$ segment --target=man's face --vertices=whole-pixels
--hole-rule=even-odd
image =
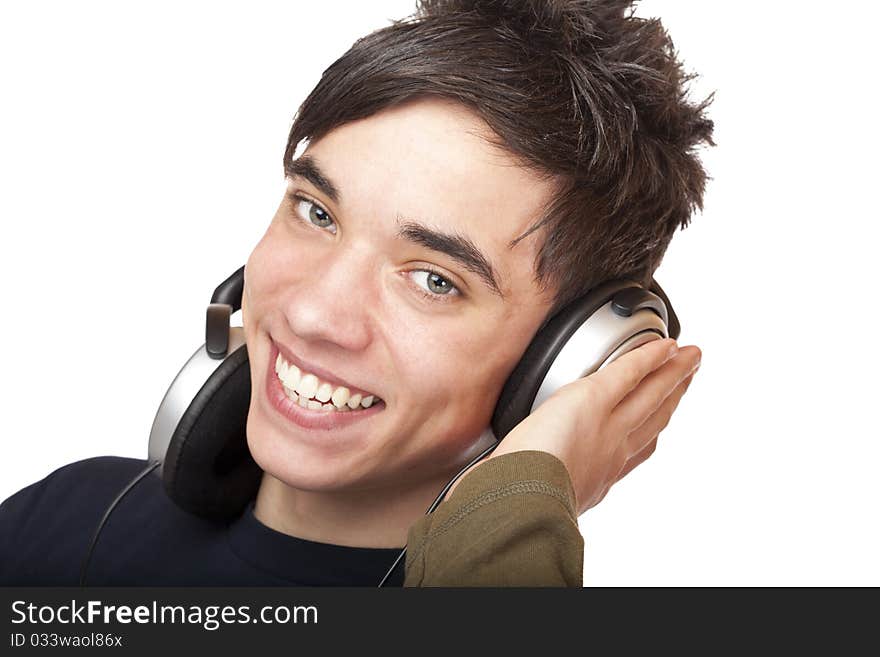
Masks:
[[[247,426],[248,443],[255,460],[265,471],[296,489],[331,491],[415,486],[433,480],[445,481],[490,421],[501,388],[549,310],[552,299],[533,283],[533,269],[540,236],[535,232],[512,248],[507,244],[531,226],[553,194],[553,184],[524,169],[479,136],[489,130],[478,116],[460,105],[441,99],[419,99],[339,127],[308,147],[288,174],[286,196],[246,264],[242,314],[252,374],[252,393]],[[280,414],[270,402],[266,381],[276,376],[273,343],[291,356],[383,400],[360,418],[335,429],[309,429]],[[335,190],[337,198],[301,165],[308,158]],[[449,253],[453,240],[433,238],[429,232],[470,241],[470,250],[458,245],[459,259]],[[299,408],[302,414],[337,413]]]

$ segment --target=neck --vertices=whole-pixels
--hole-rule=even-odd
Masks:
[[[254,515],[263,524],[279,532],[307,540],[344,546],[378,548],[401,548],[406,544],[409,527],[424,513],[451,475],[444,475],[405,490],[374,489],[370,491],[310,491],[293,488],[268,473],[264,472],[254,506]]]
[[[254,508],[254,516],[264,525],[281,533],[311,541],[356,547],[383,548],[400,548],[405,545],[410,526],[422,516],[449,480],[462,468],[496,440],[491,428],[486,428],[476,441],[461,455],[461,463],[454,470],[409,485],[363,490],[309,491],[291,487],[264,471]]]
[[[462,454],[460,464],[453,470],[408,486],[393,486],[369,490],[313,491],[296,489],[264,471],[255,504],[254,515],[264,525],[279,532],[307,540],[344,546],[378,548],[401,548],[406,544],[409,527],[426,513],[427,509],[453,475],[489,446],[496,443],[496,439],[490,428],[486,428],[476,441]]]

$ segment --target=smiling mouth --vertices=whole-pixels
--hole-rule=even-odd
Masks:
[[[314,374],[300,369],[286,360],[279,351],[275,361],[275,375],[280,382],[287,397],[303,408],[329,412],[342,413],[369,408],[375,404],[379,404],[383,401],[376,396],[325,381]]]

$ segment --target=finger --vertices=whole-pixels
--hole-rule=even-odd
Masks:
[[[655,435],[642,449],[631,457],[626,463],[623,469],[618,475],[615,480],[615,483],[623,478],[636,467],[649,458],[654,452],[656,450],[658,435]]]
[[[668,396],[661,406],[647,421],[629,436],[628,442],[633,452],[616,478],[615,483],[624,477],[636,467],[649,458],[656,450],[659,434],[668,424],[671,417],[691,382],[693,378],[693,373],[682,381],[672,394]]]
[[[604,401],[608,410],[613,409],[630,391],[634,389],[645,376],[662,365],[673,356],[669,349],[677,346],[674,339],[669,338],[660,340],[653,340],[634,349],[622,355],[585,379],[595,386],[597,395]]]
[[[627,439],[627,447],[633,455],[639,453],[667,427],[671,418],[693,379],[694,373],[683,380],[663,402],[658,409],[647,418],[641,425],[631,432]]]
[[[670,395],[674,393],[683,380],[700,365],[701,352],[696,346],[690,345],[680,349],[678,354],[660,367],[646,375],[639,385],[628,394],[623,399],[614,409],[608,422],[619,432],[631,433],[635,428],[641,426],[664,402]]]

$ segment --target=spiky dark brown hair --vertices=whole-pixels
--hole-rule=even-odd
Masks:
[[[459,101],[482,117],[499,138],[491,141],[542,176],[558,181],[557,192],[536,222],[512,244],[539,229],[544,238],[534,268],[535,282],[543,289],[555,289],[553,312],[598,284],[617,277],[632,278],[648,285],[677,227],[686,228],[695,209],[701,209],[707,175],[695,150],[702,143],[712,145],[713,122],[703,115],[715,93],[696,105],[688,102],[686,85],[696,75],[684,73],[671,39],[659,19],[635,18],[633,0],[417,0],[414,14],[364,36],[330,66],[298,110],[289,135],[284,161],[291,159],[302,139],[314,142],[338,126],[423,95],[438,95]]]

